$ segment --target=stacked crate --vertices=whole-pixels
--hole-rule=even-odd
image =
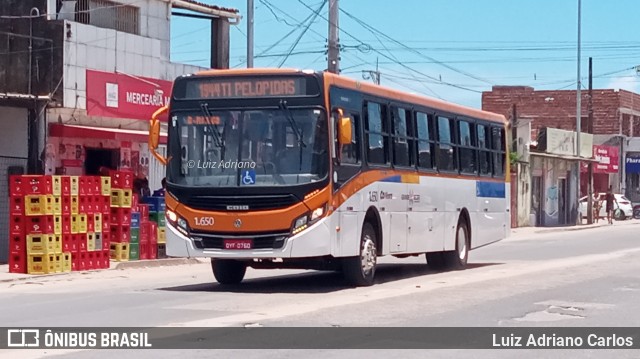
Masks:
[[[145,201],[149,204],[150,208],[149,217],[150,222],[156,223],[157,253],[157,258],[166,258],[166,219],[165,215],[166,207],[164,197],[148,197]]]
[[[139,204],[140,214],[140,228],[139,232],[140,250],[140,259],[157,259],[157,223],[149,221],[150,205],[148,204]]]
[[[134,194],[132,198],[132,209],[131,216],[130,233],[129,256],[129,261],[133,261],[141,259],[141,255],[140,250],[140,232],[141,216],[140,209],[138,203],[138,197]]]
[[[10,176],[10,272],[36,274],[40,274],[78,270],[109,268],[108,248],[103,241],[102,234],[103,226],[108,223],[108,218],[103,218],[101,210],[108,197],[102,196],[104,183],[100,177],[80,176]]]
[[[111,204],[110,253],[111,259],[117,261],[129,261],[131,230],[131,222],[132,204],[133,198],[132,194],[133,176],[132,172],[122,171],[113,171],[111,174]]]

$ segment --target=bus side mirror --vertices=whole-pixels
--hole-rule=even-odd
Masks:
[[[338,120],[339,121],[338,128],[338,141],[340,145],[350,145],[352,142],[352,125],[350,117],[345,117],[341,111],[338,111],[339,115]]]
[[[161,124],[158,117],[167,112],[168,108],[167,106],[163,106],[163,107],[157,110],[152,116],[150,122],[148,143],[150,152],[158,161],[164,165],[167,165],[168,159],[160,155],[156,150],[159,147],[160,139]]]

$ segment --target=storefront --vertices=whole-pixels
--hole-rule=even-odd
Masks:
[[[607,191],[609,186],[613,186],[615,181],[612,177],[617,174],[619,174],[619,148],[615,146],[597,145],[593,145],[593,155],[596,162],[593,163],[593,193],[602,193]],[[588,191],[588,167],[586,162],[583,162],[581,169],[581,196],[586,196]]]
[[[625,160],[626,188],[626,192],[625,194],[630,201],[635,204],[640,204],[640,152],[627,152]]]
[[[152,113],[169,101],[172,82],[115,73],[86,70],[86,110],[68,115],[68,111],[59,114],[59,121],[49,124],[46,148],[45,174],[60,175],[99,175],[100,169],[105,167],[114,170],[128,170],[139,176],[148,178],[150,191],[159,190],[165,169],[149,154],[148,145],[147,125]],[[166,136],[162,136],[161,143],[166,143]]]

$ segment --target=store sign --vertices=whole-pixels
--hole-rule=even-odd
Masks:
[[[638,152],[629,152],[631,153],[627,153],[625,161],[625,172],[628,173],[640,173],[640,153]]]
[[[168,81],[121,74],[87,70],[86,75],[87,107],[87,115],[95,116],[130,119],[149,120],[154,112],[159,108],[169,103],[172,86],[172,82]]]
[[[576,156],[577,137],[575,131],[570,131],[551,128],[546,128],[546,152],[552,154],[572,156]],[[581,133],[580,142],[580,157],[590,158],[592,157],[593,135],[585,133]]]
[[[594,145],[593,148],[595,159],[599,161],[594,167],[594,173],[618,173],[619,169],[619,149],[616,147],[610,146]]]

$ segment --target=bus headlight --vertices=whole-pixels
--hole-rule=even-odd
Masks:
[[[179,216],[173,211],[167,209],[166,212],[166,218],[169,223],[175,227],[181,232],[186,235],[188,234],[188,225],[187,221],[183,218]]]
[[[307,228],[323,217],[326,213],[327,204],[326,203],[311,212],[309,212],[302,216],[296,219],[293,224],[292,233],[294,235],[299,233]]]

